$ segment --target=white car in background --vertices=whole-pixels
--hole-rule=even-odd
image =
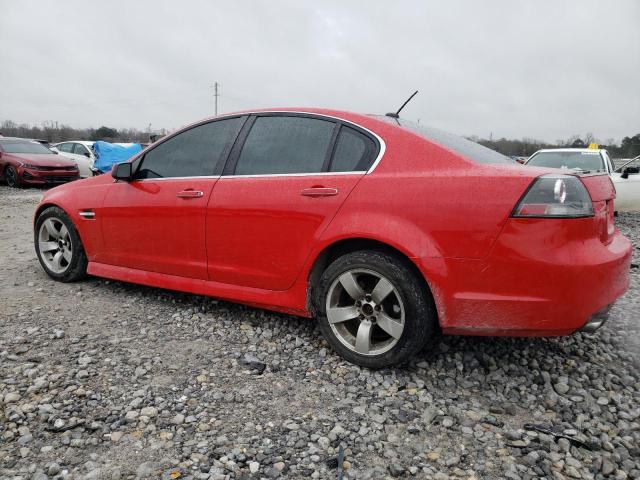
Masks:
[[[616,190],[616,197],[614,203],[616,211],[624,212],[629,211],[640,211],[640,156],[623,163],[620,167],[615,168],[606,150],[595,148],[562,148],[560,149],[543,149],[536,152],[528,159],[525,165],[566,169],[588,173],[605,172],[609,175]]]
[[[93,141],[68,141],[52,145],[60,154],[76,161],[81,177],[89,177],[93,175],[92,168],[95,161],[95,155],[92,148],[94,143]]]

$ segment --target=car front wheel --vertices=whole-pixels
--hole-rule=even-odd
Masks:
[[[425,285],[406,261],[393,255],[376,251],[359,251],[341,256],[330,264],[321,277],[315,300],[315,306],[321,331],[334,350],[352,363],[371,368],[382,368],[405,362],[437,334],[437,321],[430,295]]]
[[[16,188],[20,186],[18,176],[17,170],[12,166],[7,166],[5,170],[5,179],[8,186]]]
[[[88,261],[78,233],[70,218],[61,208],[51,207],[43,211],[37,218],[34,234],[35,247],[38,258],[46,273],[53,279],[64,282],[70,282],[82,278],[86,273]]]

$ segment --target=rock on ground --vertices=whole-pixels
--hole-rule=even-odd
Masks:
[[[32,247],[31,217],[41,191],[0,188],[0,348],[0,478],[30,479],[239,478],[336,478],[339,449],[343,447],[345,478],[374,479],[404,476],[429,479],[640,478],[640,268],[633,269],[630,292],[614,306],[610,322],[596,334],[546,339],[519,339],[446,337],[401,368],[371,371],[348,364],[330,351],[313,322],[201,297],[94,278],[66,285],[48,280],[37,261]],[[617,225],[635,242],[634,263],[640,262],[640,214],[618,216]]]

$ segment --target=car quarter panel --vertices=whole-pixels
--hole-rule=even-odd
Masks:
[[[74,181],[73,188],[57,187],[48,191],[36,214],[48,205],[56,206],[64,210],[76,226],[89,261],[100,261],[104,253],[101,226],[99,217],[91,218],[84,217],[79,213],[93,211],[97,216],[102,206],[106,193],[113,180],[109,175]]]
[[[482,258],[487,255],[501,228],[518,201],[535,177],[549,171],[545,169],[524,169],[521,165],[503,166],[480,164],[467,160],[444,148],[412,133],[374,119],[365,119],[371,122],[364,126],[372,129],[383,138],[386,144],[386,153],[374,170],[359,183],[319,241],[324,245],[348,236],[364,236],[392,244],[416,257],[449,257]]]
[[[629,266],[631,258],[631,243],[616,230],[609,242],[603,243],[596,234],[596,227],[592,218],[560,220],[554,219],[510,218],[501,233],[489,257],[483,260],[445,259],[437,264],[426,258],[421,260],[423,270],[438,288],[434,295],[439,302],[440,323],[444,333],[488,335],[563,335],[571,333],[583,326],[590,316],[612,303],[625,292],[629,284]]]

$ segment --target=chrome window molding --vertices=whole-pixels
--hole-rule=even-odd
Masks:
[[[225,179],[248,178],[286,177],[321,176],[357,175],[362,175],[368,173],[365,171],[349,171],[347,172],[321,172],[303,173],[281,174],[263,174],[241,175],[198,176],[182,177],[163,177],[153,178],[135,179],[130,183],[137,182],[160,181],[195,179]]]
[[[157,145],[179,134],[183,131],[213,121],[246,115],[275,114],[293,114],[315,116],[339,121],[356,127],[366,132],[376,138],[379,144],[379,151],[377,156],[368,170],[364,171],[332,172],[297,173],[285,174],[266,174],[244,175],[197,176],[187,177],[165,177],[150,179],[137,179],[133,181],[155,181],[175,179],[204,178],[254,178],[267,177],[322,176],[361,174],[369,175],[373,172],[382,159],[386,151],[386,143],[378,134],[354,122],[336,116],[312,112],[299,111],[267,110],[261,110],[257,111],[248,111],[225,114],[214,117],[188,125],[162,139]],[[132,163],[145,153],[147,149],[144,149],[131,159]]]
[[[301,173],[279,174],[259,174],[237,175],[229,175],[223,176],[220,178],[250,178],[273,177],[290,177],[323,176],[351,175],[359,175],[366,174],[366,171],[349,171],[347,172],[319,172]]]

